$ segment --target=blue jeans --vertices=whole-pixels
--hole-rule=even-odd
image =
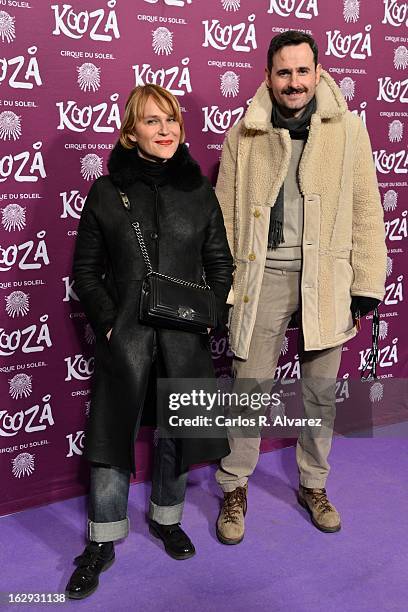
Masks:
[[[91,475],[88,514],[88,534],[89,540],[100,542],[114,541],[126,537],[129,532],[129,520],[127,516],[127,511],[130,477],[130,471],[94,464],[91,467]],[[155,450],[152,485],[149,507],[149,517],[159,523],[165,525],[175,524],[181,521],[188,475],[188,472],[178,473],[178,440],[161,438]]]
[[[90,540],[98,542],[114,541],[126,537],[129,532],[129,520],[127,516],[127,511],[130,477],[130,471],[98,464],[92,464],[91,469],[90,490],[88,512],[88,536]],[[167,438],[159,438],[154,454],[154,462],[152,478],[152,485],[149,509],[149,517],[159,523],[165,525],[175,524],[181,521],[188,476],[187,472],[179,473],[179,440]],[[158,352],[155,333],[153,351],[152,362],[158,361]]]

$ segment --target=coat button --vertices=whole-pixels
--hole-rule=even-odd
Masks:
[[[254,213],[253,213],[255,218],[259,218],[261,216],[261,212],[257,209],[255,209]]]
[[[248,259],[251,261],[255,261],[256,259],[256,255],[254,253],[250,253]]]
[[[244,303],[248,303],[249,301],[249,296],[245,295],[243,298]]]
[[[156,240],[158,238],[158,234],[157,233],[153,231],[150,235],[151,239]]]

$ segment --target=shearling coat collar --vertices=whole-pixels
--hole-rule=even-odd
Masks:
[[[136,148],[132,149],[125,149],[119,141],[113,149],[108,162],[108,169],[110,177],[113,183],[120,188],[125,189],[134,183],[139,180],[144,180],[143,166]],[[203,177],[199,166],[190,155],[188,148],[185,144],[181,144],[174,155],[166,164],[168,164],[168,173],[166,183],[181,191],[191,191],[201,186],[203,182]]]
[[[320,82],[316,89],[316,93],[317,107],[316,114],[320,115],[321,119],[330,119],[344,114],[347,110],[347,105],[338,86],[326,71],[322,70]],[[269,91],[264,81],[257,91],[252,101],[249,106],[244,118],[244,124],[246,128],[265,132],[271,130],[271,122],[272,102]]]

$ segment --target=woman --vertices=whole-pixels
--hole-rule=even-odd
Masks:
[[[126,105],[119,141],[113,150],[108,163],[109,175],[97,179],[89,192],[79,225],[74,261],[75,288],[97,337],[94,383],[85,453],[91,464],[88,535],[90,541],[83,554],[74,561],[78,565],[67,586],[68,597],[81,599],[97,589],[99,573],[110,566],[114,559],[113,542],[127,536],[129,530],[127,507],[130,472],[135,473],[134,442],[140,423],[149,377],[153,366],[159,367],[160,375],[172,378],[214,378],[208,338],[189,332],[155,328],[141,324],[137,318],[142,281],[147,271],[131,222],[139,221],[153,269],[173,277],[199,283],[203,274],[216,296],[218,316],[221,320],[232,278],[233,267],[220,208],[212,188],[184,144],[184,127],[179,105],[175,97],[157,85],[146,85],[132,90]],[[155,452],[149,515],[149,531],[164,542],[166,552],[176,559],[185,559],[195,554],[194,546],[180,526],[189,465],[219,458],[229,453],[226,439],[164,439],[159,440]],[[131,203],[128,211],[123,204],[119,191],[124,192]]]

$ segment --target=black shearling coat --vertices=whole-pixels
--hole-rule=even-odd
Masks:
[[[91,461],[128,469],[135,473],[134,442],[140,423],[152,361],[154,329],[138,322],[138,309],[141,286],[146,270],[135,234],[118,192],[118,187],[126,193],[131,203],[130,220],[140,222],[153,268],[165,274],[200,283],[203,271],[208,283],[216,294],[218,315],[221,316],[232,281],[233,262],[228,245],[221,211],[212,187],[190,155],[186,146],[182,144],[168,164],[165,178],[155,184],[144,175],[143,164],[135,149],[127,150],[118,143],[113,150],[108,164],[109,174],[96,180],[90,190],[79,222],[73,269],[76,291],[97,338],[90,417],[86,435],[85,456]],[[175,378],[213,378],[214,372],[208,340],[205,336],[175,330],[157,329],[157,338],[167,377]],[[219,458],[229,453],[227,439],[181,439],[182,471],[192,464]],[[105,335],[112,327],[110,341]]]

